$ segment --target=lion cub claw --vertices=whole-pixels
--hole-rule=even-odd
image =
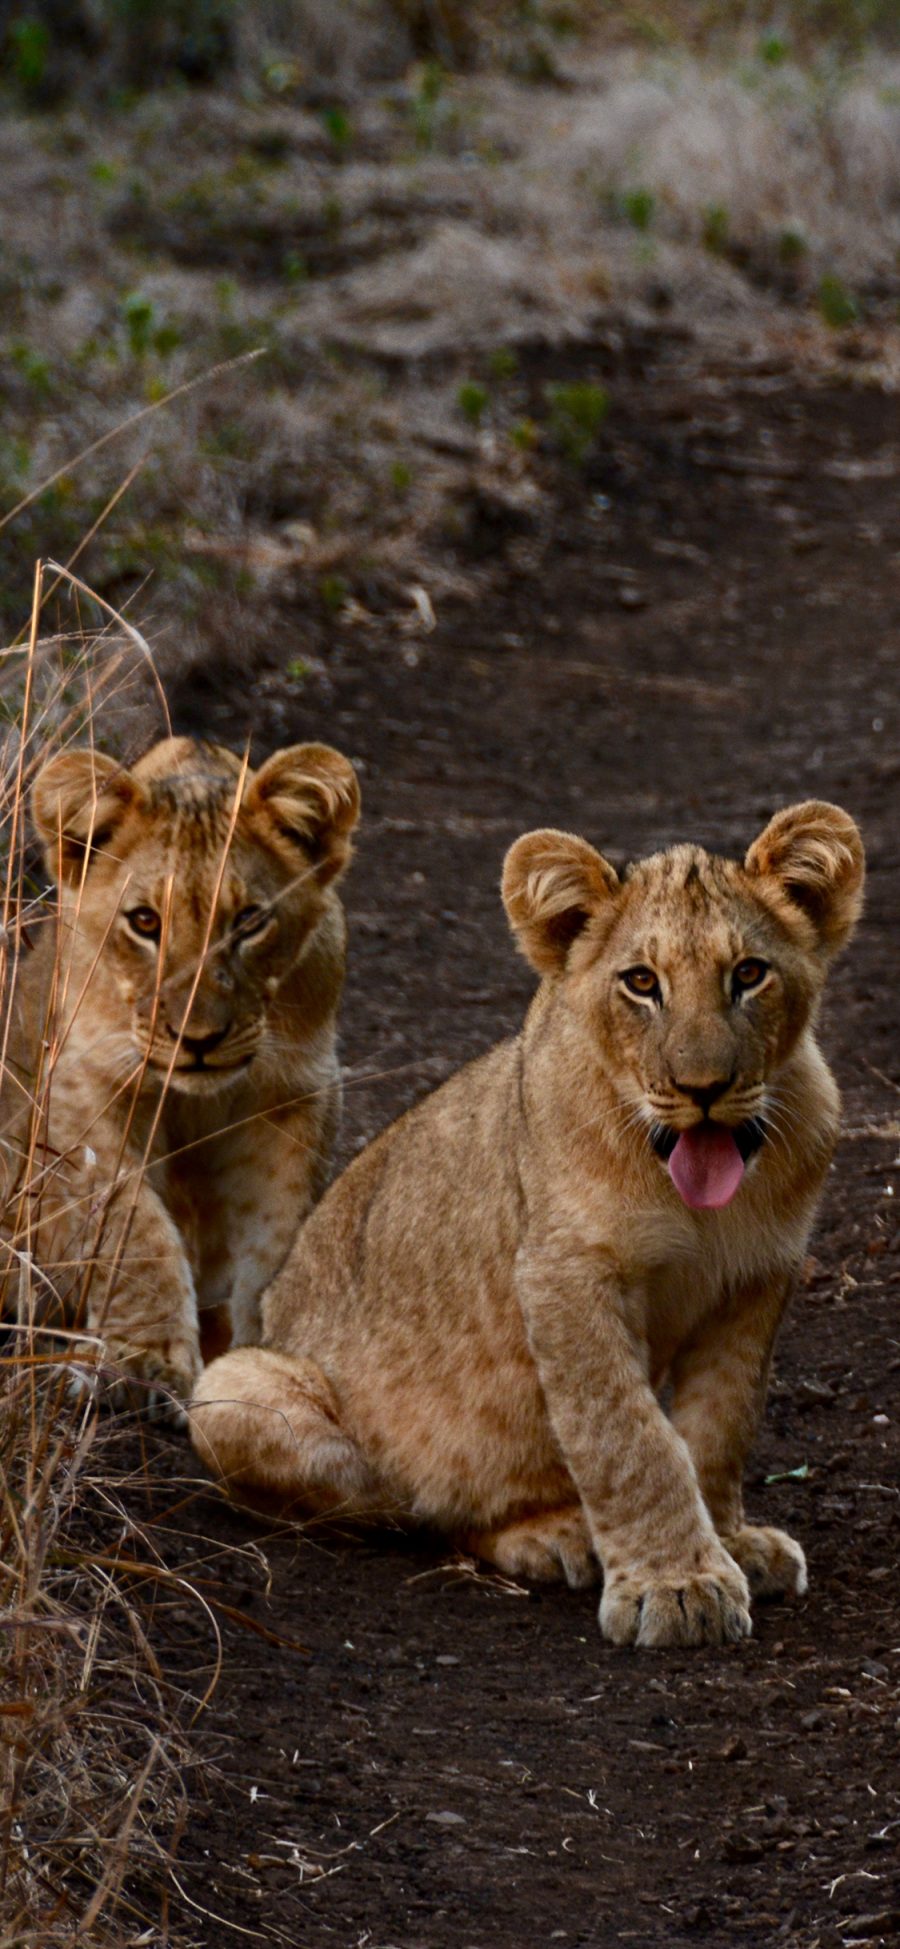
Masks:
[[[762,1599],[804,1595],[807,1588],[807,1571],[804,1553],[800,1545],[784,1531],[771,1527],[744,1525],[732,1535],[722,1539],[729,1553],[745,1575],[753,1598]]]
[[[729,1569],[721,1568],[687,1575],[671,1574],[647,1583],[623,1577],[607,1580],[598,1615],[603,1634],[614,1644],[656,1648],[737,1642],[751,1633],[748,1584],[740,1569],[735,1564]]]

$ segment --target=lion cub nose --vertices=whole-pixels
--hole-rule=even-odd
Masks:
[[[678,1091],[688,1097],[707,1115],[712,1105],[726,1093],[734,1081],[734,1071],[726,1077],[708,1080],[700,1083],[673,1078],[674,1084]]]
[[[225,1039],[231,1027],[230,1022],[223,1029],[202,1034],[181,1034],[180,1038],[182,1047],[188,1054],[196,1058],[201,1058],[213,1052]],[[179,1040],[179,1031],[167,1023],[168,1033],[173,1040]]]

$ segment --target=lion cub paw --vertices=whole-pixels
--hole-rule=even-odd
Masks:
[[[676,1573],[647,1581],[617,1576],[606,1582],[598,1618],[604,1635],[614,1644],[653,1647],[712,1645],[735,1642],[751,1634],[747,1580],[734,1563],[728,1569],[719,1565],[705,1572],[682,1575]]]
[[[113,1412],[140,1411],[152,1419],[166,1421],[178,1427],[187,1426],[186,1403],[201,1372],[200,1351],[187,1340],[165,1347],[141,1347],[119,1339],[105,1339],[101,1352],[102,1372],[79,1367],[73,1371],[73,1381],[89,1387],[99,1379],[102,1383],[100,1398],[103,1407]]]
[[[600,1572],[585,1519],[579,1506],[534,1516],[490,1531],[471,1532],[461,1540],[463,1548],[512,1577],[522,1577],[535,1582],[565,1582],[572,1588],[584,1588],[598,1581]]]
[[[798,1543],[786,1533],[776,1528],[745,1525],[732,1535],[721,1540],[746,1577],[752,1597],[761,1599],[803,1595],[807,1588],[807,1572],[804,1552]]]

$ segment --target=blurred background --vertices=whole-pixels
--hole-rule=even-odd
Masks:
[[[624,378],[681,339],[690,362],[790,360],[810,375],[854,363],[853,382],[895,384],[900,230],[900,11],[895,0],[785,0],[779,5],[679,0],[247,0],[29,0],[3,9],[0,512],[55,478],[0,534],[0,604],[10,634],[27,612],[34,555],[79,556],[79,575],[148,628],[176,706],[191,711],[191,674],[224,657],[263,736],[277,736],[285,682],[299,689],[355,628],[403,630],[415,645],[447,611],[479,605],[499,563],[530,574],[554,500],[609,492]],[[75,466],[75,456],[143,410],[146,415]],[[215,366],[258,350],[260,359],[204,379]],[[183,383],[199,379],[196,389],[147,414]],[[106,506],[136,463],[140,470],[111,512]],[[668,427],[690,411],[673,392]],[[595,545],[608,544],[598,503]]]
[[[73,1635],[56,1748],[45,1668],[32,1652],[31,1775],[14,1715],[8,1762],[26,1782],[12,1834],[40,1949],[76,1940],[55,1893],[107,1871],[130,1892],[99,1944],[221,1944],[225,1927],[275,1945],[612,1944],[685,1949],[699,1938],[797,1949],[895,1941],[900,1459],[897,1184],[898,634],[900,619],[900,0],[170,0],[29,0],[0,10],[0,714],[14,838],[26,777],[53,738],[93,736],[128,760],[165,724],[253,752],[315,736],[341,746],[359,767],[364,803],[357,857],[343,888],[350,919],[343,1160],[410,1102],[519,1023],[535,983],[510,942],[497,891],[504,850],[528,826],[580,830],[617,862],[686,837],[740,856],[779,803],[830,797],[860,819],[868,852],[867,918],[831,981],[822,1037],[845,1094],[845,1135],[784,1340],[749,1483],[753,1515],[801,1535],[810,1559],[810,1602],[761,1616],[753,1643],[731,1653],[635,1660],[602,1647],[583,1595],[531,1593],[373,1541],[360,1554],[286,1536],[249,1643],[240,1611],[256,1604],[244,1519],[204,1505],[202,1547],[164,1528],[166,1556],[206,1575],[212,1537],[224,1553],[214,1781],[185,1822],[189,1755],[169,1727],[162,1787],[129,1841],[137,1760],[103,1717],[75,1793],[68,1726],[105,1699]],[[152,1619],[190,1690],[209,1646],[178,1601]],[[38,658],[24,652],[36,556],[67,565],[82,587],[45,572]],[[141,1465],[183,1471],[184,1446],[142,1429]],[[160,1928],[148,1926],[134,1862],[148,1860],[160,1883]],[[150,1842],[180,1836],[177,1881]],[[35,1498],[33,1563],[52,1562]],[[37,1572],[29,1595],[46,1646],[46,1606]],[[85,1804],[105,1841],[85,1852]],[[26,663],[35,679],[22,736]]]

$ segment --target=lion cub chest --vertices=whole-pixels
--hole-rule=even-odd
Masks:
[[[792,1263],[791,1239],[784,1229],[771,1221],[765,1226],[754,1210],[700,1214],[669,1210],[646,1215],[633,1226],[622,1268],[622,1285],[631,1322],[646,1346],[651,1375],[663,1376],[682,1345],[708,1320],[731,1304],[741,1290],[777,1275]]]

